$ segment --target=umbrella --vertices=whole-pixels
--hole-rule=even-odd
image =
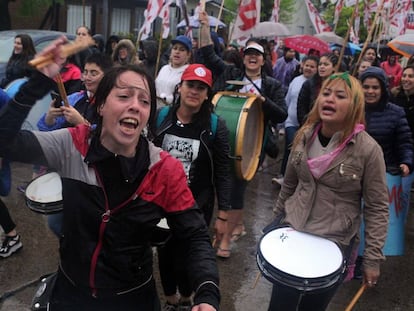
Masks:
[[[355,52],[359,52],[363,49],[360,46],[350,42],[348,42],[345,48],[344,54],[347,55],[354,55],[357,53]],[[330,47],[332,50],[336,48],[339,49],[343,48],[342,47],[342,44],[331,44]]]
[[[412,56],[414,53],[414,34],[405,34],[396,37],[387,44],[392,50],[408,58]]]
[[[226,25],[221,21],[217,18],[212,16],[209,16],[209,23],[210,27],[216,27],[218,24],[218,27],[226,27]],[[199,28],[200,26],[198,16],[190,16],[189,19],[189,26],[193,28]],[[177,28],[187,27],[186,22],[187,21],[183,20],[179,23],[177,24]]]
[[[322,32],[318,34],[313,35],[316,37],[326,42],[330,43],[334,43],[342,46],[343,45],[344,39],[333,32]]]
[[[300,53],[307,54],[311,48],[318,51],[321,53],[326,53],[331,51],[328,44],[324,41],[320,39],[310,35],[298,35],[294,36],[291,36],[284,39],[285,46],[289,48],[293,49]]]
[[[275,22],[265,21],[267,22],[261,22],[256,25],[253,29],[251,34],[255,37],[269,37],[282,36],[286,36],[290,34],[289,30],[288,29],[285,25],[281,23]]]

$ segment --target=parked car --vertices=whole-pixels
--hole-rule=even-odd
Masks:
[[[45,30],[30,30],[25,29],[21,30],[14,30],[0,31],[0,82],[5,76],[5,72],[8,61],[12,53],[14,46],[14,39],[17,34],[24,33],[30,35],[34,43],[37,52],[41,51],[46,46],[52,41],[62,35],[67,36],[69,40],[74,40],[76,36],[61,32]],[[51,101],[51,97],[48,93],[44,98],[38,100],[29,114],[22,126],[23,129],[34,130],[38,129],[37,126],[37,122],[42,115],[48,110]],[[12,98],[21,85],[25,82],[26,78],[21,78],[10,83],[5,89],[6,93]]]
[[[7,63],[12,53],[14,46],[14,39],[17,34],[28,34],[32,39],[37,52],[40,51],[52,41],[62,35],[67,36],[69,40],[74,40],[76,36],[74,35],[56,31],[44,30],[21,29],[17,30],[12,30],[0,31],[0,82],[5,76],[5,71]]]

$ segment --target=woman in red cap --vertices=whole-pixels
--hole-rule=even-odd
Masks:
[[[229,198],[231,183],[230,175],[229,142],[229,132],[223,120],[211,112],[212,80],[211,71],[201,64],[191,64],[184,71],[177,89],[176,100],[171,107],[163,107],[158,111],[154,143],[167,151],[182,162],[189,186],[198,205],[203,212],[205,221],[209,226],[213,213],[216,193],[219,209],[215,225],[217,238],[226,241],[225,250],[229,249],[230,237],[227,233],[227,211],[230,207]],[[186,273],[184,264],[185,256],[181,249],[181,241],[175,238],[170,238],[164,245],[158,248],[158,254],[161,279],[167,302],[163,310],[190,310],[192,289]],[[223,250],[222,257],[228,257],[230,253]],[[180,297],[176,296],[178,286]]]

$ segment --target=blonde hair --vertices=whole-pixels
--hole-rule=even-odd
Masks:
[[[319,105],[322,103],[323,97],[323,90],[328,87],[340,85],[345,87],[345,91],[348,97],[351,98],[352,103],[349,107],[344,123],[345,125],[342,132],[341,143],[353,132],[356,124],[365,124],[365,105],[364,94],[359,80],[347,73],[336,73],[327,78],[322,85],[321,90],[304,124],[298,131],[293,142],[293,147],[297,146],[303,139],[306,132],[313,129],[321,120],[318,109]]]

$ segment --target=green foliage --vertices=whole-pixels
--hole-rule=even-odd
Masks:
[[[335,33],[341,37],[345,37],[349,27],[349,23],[351,22],[352,14],[353,14],[354,6],[350,7],[343,7],[340,14],[338,24],[336,26],[333,23],[335,7],[335,4],[329,3],[326,8],[321,15],[325,20],[330,25],[333,30],[335,28]],[[359,34],[360,42],[364,42],[367,36],[367,29],[363,22],[363,2],[360,2],[359,5],[360,29]]]
[[[64,0],[22,0],[21,4],[20,13],[23,16],[32,16],[41,13],[44,9],[49,7],[50,6],[55,3],[64,4]]]

